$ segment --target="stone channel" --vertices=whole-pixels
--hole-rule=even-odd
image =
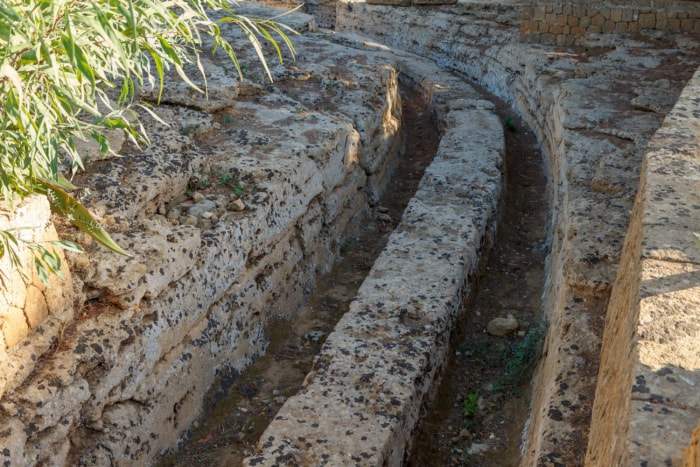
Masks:
[[[400,78],[424,97],[441,135],[439,149],[401,219],[346,312],[325,341],[299,393],[287,398],[244,465],[400,465],[411,450],[412,436],[449,350],[451,331],[496,230],[502,182],[503,125],[492,104],[467,83],[472,80],[511,104],[537,135],[545,157],[549,188],[547,281],[543,293],[543,313],[549,324],[542,359],[534,377],[530,420],[524,437],[522,465],[653,465],[700,462],[698,415],[698,253],[691,236],[700,219],[697,197],[700,45],[697,2],[671,0],[658,7],[620,0],[619,8],[544,5],[466,0],[446,5],[385,5],[343,0],[329,9],[335,31],[318,29],[312,16],[296,13],[283,17],[296,31],[297,58],[271,67],[275,83],[268,84],[254,56],[241,51],[245,79],[216,55],[203,58],[209,74],[209,100],[176,85],[167,87],[159,113],[169,125],[146,120],[154,144],[141,150],[111,135],[120,157],[101,159],[94,150],[86,173],[75,182],[86,187],[79,195],[133,257],[114,257],[68,226],[52,223],[45,199],[29,199],[12,215],[2,216],[2,227],[37,225],[48,227],[25,232],[27,240],[39,241],[59,235],[85,243],[89,254],[64,258],[66,281],[48,288],[9,273],[0,316],[0,460],[6,465],[148,465],[183,440],[200,414],[206,393],[221,376],[239,374],[270,347],[269,325],[276,320],[291,323],[321,274],[329,272],[366,218],[381,214],[379,202],[402,151]],[[553,32],[577,15],[603,26]],[[602,30],[618,16],[634,34]],[[270,17],[270,11],[249,4],[247,14]],[[231,39],[242,39],[239,31],[224,29]]]

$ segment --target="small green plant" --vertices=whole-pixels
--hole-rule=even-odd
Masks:
[[[233,115],[229,114],[225,114],[222,118],[222,123],[226,124],[230,124],[234,122],[235,121],[235,117]]]
[[[515,132],[517,131],[517,128],[511,116],[505,116],[503,119],[503,124],[504,126],[508,131]]]
[[[535,326],[529,329],[522,340],[512,349],[511,356],[507,363],[503,373],[493,386],[493,392],[505,395],[514,394],[520,384],[528,373],[532,366],[538,359],[540,355],[545,334],[546,323],[542,322],[539,326]]]
[[[245,187],[240,183],[242,182],[237,182],[234,187],[234,192],[236,196],[240,198],[245,192]]]
[[[229,185],[233,182],[233,177],[229,174],[224,174],[220,175],[217,181],[217,185],[220,186],[224,186]]]
[[[463,402],[463,411],[465,416],[469,418],[473,418],[477,415],[479,407],[480,392],[478,390],[471,393],[466,396]]]

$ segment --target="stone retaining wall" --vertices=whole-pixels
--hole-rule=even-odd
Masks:
[[[492,245],[501,189],[504,146],[503,129],[491,103],[484,100],[466,83],[443,72],[429,61],[408,55],[399,57],[401,70],[408,80],[428,97],[436,119],[440,122],[442,137],[436,158],[427,169],[415,195],[404,212],[402,220],[362,285],[355,300],[327,339],[299,393],[287,400],[259,441],[258,453],[243,463],[250,466],[273,466],[291,462],[296,465],[323,466],[361,465],[366,466],[401,465],[411,448],[412,434],[426,398],[437,386],[439,374],[449,348],[450,333],[478,274],[481,254]],[[373,46],[358,39],[357,48],[371,50]],[[345,45],[349,40],[339,37]]]
[[[631,34],[650,30],[673,32],[700,33],[700,3],[696,1],[663,0],[659,1],[624,1],[606,2],[579,1],[551,2],[543,1],[532,4],[527,4],[522,7],[520,30],[520,39],[525,42],[565,46],[583,43],[586,37],[593,34]]]
[[[175,445],[198,414],[206,392],[219,376],[232,378],[267,348],[266,323],[271,316],[291,318],[313,284],[315,273],[329,269],[338,256],[344,233],[358,227],[387,183],[402,142],[400,126],[401,111],[395,58],[383,51],[361,51],[328,42],[308,31],[315,26],[309,15],[287,15],[284,20],[305,34],[295,38],[298,61],[285,60],[285,65],[269,63],[276,83],[269,85],[253,51],[238,51],[248,77],[240,81],[233,65],[218,57],[204,56],[209,78],[209,101],[172,81],[157,112],[170,126],[146,120],[153,144],[142,151],[125,144],[118,158],[91,161],[86,174],[73,182],[93,189],[82,198],[133,258],[121,257],[92,244],[78,232],[63,230],[86,244],[88,254],[69,256],[76,294],[61,313],[37,317],[35,329],[0,350],[0,463],[7,466],[56,465],[144,465]],[[251,16],[269,17],[276,13],[249,6]],[[222,32],[238,43],[245,41],[231,26]]]
[[[644,161],[639,190],[627,236],[622,263],[609,305],[586,465],[697,465],[699,460],[698,440],[700,413],[700,253],[700,247],[693,244],[691,233],[700,231],[700,68],[685,88],[676,104],[650,142]]]

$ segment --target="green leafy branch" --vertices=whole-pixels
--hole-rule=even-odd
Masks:
[[[112,152],[104,132],[111,130],[122,131],[133,143],[148,142],[148,136],[139,118],[139,112],[157,117],[149,106],[137,99],[138,89],[158,86],[158,101],[162,95],[166,72],[172,69],[193,88],[206,92],[206,75],[199,57],[205,36],[212,39],[214,50],[221,49],[242,73],[233,45],[221,35],[221,25],[232,24],[239,28],[271,77],[263,51],[263,42],[271,44],[280,61],[284,58],[278,40],[294,55],[294,47],[288,35],[294,31],[274,20],[253,19],[235,13],[225,0],[0,0],[0,102],[0,139],[0,196],[6,210],[12,211],[17,201],[32,194],[47,195],[53,212],[66,218],[107,247],[121,254],[126,254],[70,192],[75,189],[63,172],[66,165],[71,175],[85,167],[75,141],[94,140],[102,153]],[[46,272],[58,274],[56,255],[33,243],[31,247]],[[17,240],[10,231],[3,231],[1,257],[9,253],[13,267],[19,267],[16,254]],[[200,89],[183,70],[187,64],[195,64],[204,79],[204,89]],[[208,12],[217,12],[219,19],[212,19]],[[67,244],[54,245],[66,248]]]

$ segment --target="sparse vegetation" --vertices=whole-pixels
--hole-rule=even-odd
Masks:
[[[158,86],[158,100],[162,94],[166,71],[173,68],[186,83],[201,91],[184,72],[184,65],[194,62],[203,73],[199,56],[204,36],[210,37],[215,49],[222,50],[242,74],[234,48],[221,34],[221,23],[231,23],[242,29],[270,77],[262,50],[261,39],[272,44],[281,61],[281,51],[273,33],[294,53],[293,46],[287,35],[291,30],[273,21],[252,19],[235,14],[226,0],[128,0],[124,1],[106,0],[12,0],[4,2],[0,11],[0,98],[4,104],[0,117],[3,144],[0,148],[0,196],[6,210],[11,212],[20,200],[34,194],[46,196],[50,200],[51,209],[94,237],[99,242],[117,252],[127,254],[109,236],[99,223],[71,192],[77,189],[68,179],[85,165],[75,142],[92,140],[103,154],[111,151],[105,132],[109,130],[121,131],[135,144],[147,143],[149,138],[139,120],[139,114],[155,115],[150,107],[137,99],[138,88]],[[12,268],[20,268],[18,249],[22,243],[34,253],[36,268],[42,280],[60,271],[60,258],[53,246],[81,251],[80,247],[70,242],[54,242],[44,246],[21,240],[15,230],[4,230],[0,236],[0,256],[9,255]],[[215,9],[221,12],[221,19],[213,21],[208,14]]]

